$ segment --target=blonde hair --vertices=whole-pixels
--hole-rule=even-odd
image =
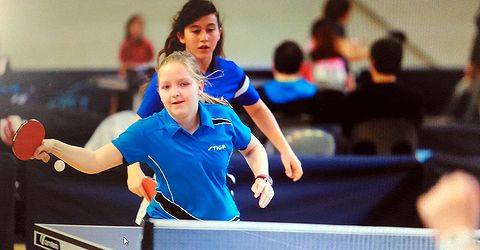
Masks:
[[[168,64],[173,63],[179,63],[183,64],[189,73],[191,77],[192,77],[198,82],[202,81],[206,84],[209,84],[208,80],[202,73],[200,69],[194,56],[188,52],[184,51],[175,51],[163,59],[159,64],[157,68],[157,74],[161,67]],[[222,97],[223,98],[217,98],[209,95],[204,92],[201,92],[199,100],[204,103],[216,104],[220,104],[231,107],[230,103]]]

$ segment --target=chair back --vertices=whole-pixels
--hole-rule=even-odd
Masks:
[[[368,154],[387,155],[410,154],[414,153],[418,143],[418,130],[414,123],[408,120],[400,118],[376,118],[355,124],[352,130],[351,153],[356,154]]]
[[[283,129],[283,131],[288,142],[294,152],[299,155],[314,155],[329,156],[334,155],[335,151],[335,144],[334,137],[329,133],[323,130],[317,128],[297,127],[290,127]],[[273,154],[277,153],[272,144],[269,141],[265,146],[268,154]]]

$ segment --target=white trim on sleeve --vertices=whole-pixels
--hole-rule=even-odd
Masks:
[[[245,79],[242,85],[237,91],[234,96],[234,98],[236,98],[245,93],[248,89],[250,85],[250,80],[248,76],[245,76]]]

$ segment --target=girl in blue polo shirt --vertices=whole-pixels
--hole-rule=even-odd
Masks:
[[[210,84],[205,85],[205,92],[214,97],[221,97],[229,101],[236,99],[245,109],[257,126],[280,152],[286,175],[295,181],[299,180],[303,173],[301,164],[284,137],[273,115],[261,99],[243,70],[233,62],[223,59],[223,28],[219,17],[219,13],[213,3],[207,0],[198,0],[187,2],[177,14],[173,20],[171,32],[165,42],[164,48],[160,51],[159,56],[167,56],[175,51],[188,51],[196,58],[202,72],[208,79]],[[162,110],[163,106],[157,92],[157,77],[154,75],[147,89],[140,107],[137,113],[140,118],[144,118]],[[128,185],[130,190],[140,196],[144,196],[145,192],[142,190],[141,181],[145,175],[141,171],[139,165],[128,166]]]
[[[259,206],[263,208],[268,205],[274,194],[268,174],[268,164],[266,152],[262,145],[251,133],[249,128],[242,123],[226,101],[208,96],[204,92],[204,78],[193,56],[186,52],[174,52],[163,60],[158,69],[158,92],[165,107],[162,111],[135,123],[112,142],[95,151],[69,145],[54,139],[46,139],[36,150],[34,158],[48,161],[50,152],[78,170],[87,173],[97,173],[119,165],[124,161],[129,163],[143,162],[149,165],[156,173],[158,183],[157,194],[147,210],[149,216],[153,218],[211,220],[233,221],[239,218],[239,212],[226,186],[226,172],[233,149],[239,150],[246,159],[255,177],[252,189],[255,198],[259,198]]]

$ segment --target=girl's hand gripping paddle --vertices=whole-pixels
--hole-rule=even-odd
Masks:
[[[157,185],[157,182],[151,178],[147,178],[147,177],[142,180],[142,186],[146,193],[147,193],[148,197],[145,198],[151,203],[153,196],[154,198],[157,193],[156,189]]]

